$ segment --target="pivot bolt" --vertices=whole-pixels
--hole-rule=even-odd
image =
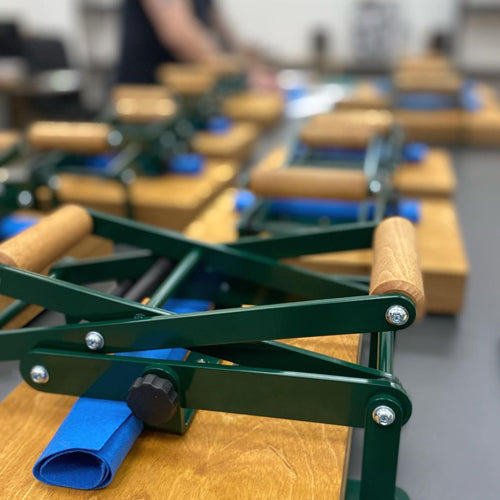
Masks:
[[[85,339],[86,344],[89,349],[94,351],[98,351],[102,349],[103,348],[105,343],[104,338],[99,332],[95,331],[91,331],[86,334]]]
[[[33,382],[37,384],[46,384],[49,380],[49,373],[47,369],[43,366],[41,365],[36,365],[31,368],[30,372],[30,376]]]
[[[409,314],[407,310],[403,307],[399,305],[393,305],[388,308],[385,315],[386,320],[391,324],[397,326],[401,326],[407,323],[409,318]]]
[[[394,423],[396,416],[394,411],[390,407],[386,406],[377,406],[372,413],[372,417],[374,421],[378,424],[382,426],[388,426]]]

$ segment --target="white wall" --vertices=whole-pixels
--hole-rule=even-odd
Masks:
[[[218,0],[232,22],[235,29],[247,42],[256,44],[280,57],[293,60],[299,60],[307,58],[309,54],[309,33],[317,27],[323,27],[332,30],[335,50],[338,58],[345,60],[351,56],[350,30],[356,0]],[[66,42],[71,55],[77,59],[82,58],[81,27],[78,18],[78,10],[79,0],[0,0],[0,17],[11,16],[21,20],[24,27],[29,31],[46,33],[51,32],[61,35]],[[424,48],[429,33],[436,29],[451,27],[454,19],[453,12],[457,0],[399,0],[404,18],[404,38],[401,45],[401,51],[418,52]]]
[[[246,40],[270,50],[276,55],[289,59],[303,59],[309,55],[309,33],[317,27],[324,27],[332,31],[335,51],[339,58],[345,60],[352,56],[350,34],[356,4],[356,0],[218,0],[226,10],[228,17]],[[399,0],[403,21],[403,30],[404,34],[400,51],[417,53],[423,50],[430,34],[437,29],[450,29],[455,21],[455,10],[458,0]]]

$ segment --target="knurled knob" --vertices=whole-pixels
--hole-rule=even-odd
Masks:
[[[126,402],[134,415],[148,425],[153,426],[159,426],[168,422],[173,416],[179,405],[179,398],[172,383],[167,379],[152,373],[150,373],[136,379],[129,390]]]

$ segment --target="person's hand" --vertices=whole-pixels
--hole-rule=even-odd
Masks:
[[[265,91],[279,91],[279,88],[276,75],[272,68],[262,63],[258,62],[250,65],[247,75],[247,83],[251,89]]]

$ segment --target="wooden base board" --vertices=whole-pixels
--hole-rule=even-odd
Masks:
[[[192,139],[192,147],[195,152],[203,155],[209,159],[216,161],[224,161],[233,160],[241,162],[245,161],[250,155],[253,146],[258,137],[258,130],[256,126],[250,123],[237,123],[226,133],[218,134],[207,132],[200,132]]]
[[[429,199],[422,202],[422,219],[417,228],[417,237],[426,294],[428,312],[439,314],[457,314],[462,307],[469,266],[454,205],[449,200]],[[199,218],[188,226],[186,233],[191,238],[209,239],[213,243],[229,242],[237,238],[237,230],[238,214],[234,212],[235,189],[228,189],[216,201],[211,204]],[[350,251],[301,257],[290,262],[315,271],[331,274],[370,274],[372,255],[371,250]]]
[[[440,149],[431,149],[426,159],[418,164],[413,163],[409,163],[401,165],[396,172],[393,179],[394,186],[406,197],[449,197],[453,195],[456,189],[456,178],[453,167],[451,156],[447,151]],[[274,150],[263,159],[256,167],[260,169],[275,169],[279,168],[287,161],[288,155],[287,149],[283,147],[279,147]]]
[[[196,176],[174,175],[167,175],[159,177],[140,177],[135,180],[130,187],[130,197],[134,210],[134,216],[138,221],[175,230],[182,230],[223,190],[232,184],[238,172],[239,164],[232,162],[219,162],[209,161],[202,174]],[[124,188],[117,182],[90,176],[61,175],[61,184],[57,194],[64,203],[76,203],[112,214],[124,216],[126,212]]]
[[[43,500],[74,498],[125,499],[141,498],[214,499],[239,498],[243,499],[274,498],[289,500],[301,500],[313,496],[338,500],[344,499],[351,430],[346,427],[223,413],[199,411],[186,435],[180,436],[152,431],[144,431],[124,461],[115,478],[109,487],[98,492],[85,492],[47,486],[35,480],[31,472],[32,466],[39,457],[71,408],[77,398],[39,393],[23,383],[0,404],[0,423],[3,429],[0,438],[0,481],[5,498],[19,499],[28,497]],[[331,337],[299,339],[289,342],[294,345],[352,362],[359,361],[361,338],[358,334]]]
[[[267,92],[245,91],[226,98],[224,101],[222,110],[224,114],[236,121],[252,123],[259,127],[266,128],[270,127],[278,123],[282,116],[284,111],[284,100],[281,94],[276,92]]]

